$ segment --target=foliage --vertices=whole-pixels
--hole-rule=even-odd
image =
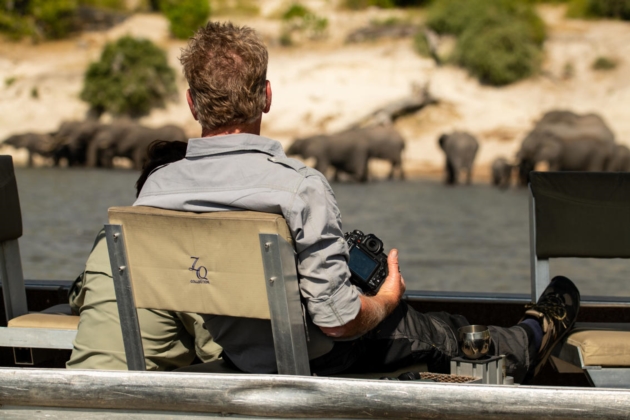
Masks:
[[[388,8],[401,7],[405,7],[422,6],[429,2],[426,0],[344,0],[344,7],[354,10],[361,10],[370,7]]]
[[[415,51],[420,55],[424,57],[431,57],[431,51],[430,47],[429,42],[424,31],[419,31],[415,36],[413,42]]]
[[[616,68],[618,64],[616,60],[608,57],[602,56],[600,56],[595,59],[591,66],[593,70],[612,70]]]
[[[85,74],[83,90],[80,95],[82,99],[88,103],[97,114],[109,112],[115,115],[127,115],[136,117],[148,114],[152,108],[165,106],[166,101],[176,95],[175,72],[168,64],[166,53],[148,40],[133,38],[127,35],[113,43],[108,43],[103,49],[100,60],[91,64]]]
[[[49,38],[56,39],[65,37],[75,29],[75,13],[78,5],[76,0],[30,0],[29,5],[30,13],[34,18],[37,31],[42,34],[42,38]]]
[[[127,10],[127,4],[125,0],[79,0],[79,3],[82,5],[90,6],[107,9],[118,10],[124,11]]]
[[[328,20],[324,17],[317,16],[311,10],[299,3],[293,3],[283,12],[281,17],[283,24],[280,40],[281,45],[287,46],[294,44],[294,35],[300,35],[309,39],[316,39],[324,36],[328,26]]]
[[[232,16],[236,15],[245,16],[256,16],[260,14],[260,9],[257,0],[213,0],[211,3],[213,15],[228,15]]]
[[[427,25],[439,34],[454,34],[458,39],[453,59],[483,82],[495,85],[505,85],[534,74],[540,66],[543,44],[546,34],[546,29],[543,21],[537,14],[533,6],[533,0],[440,0],[432,3],[428,11]]]
[[[524,23],[520,22],[514,23],[506,22],[500,24],[476,27],[471,27],[460,36],[455,52],[455,60],[483,83],[500,86],[505,85],[530,76],[539,68],[541,52],[537,45],[531,41]]]
[[[100,8],[122,10],[126,9],[126,0],[15,0],[4,2],[0,1],[0,31],[12,39],[19,39],[29,36],[35,40],[48,39],[57,39],[66,37],[73,32],[82,28],[78,12],[80,6],[88,6]]]
[[[600,17],[607,18],[614,18],[626,20],[630,20],[630,0],[571,0],[567,14],[570,17],[585,18],[596,18]]]
[[[27,36],[35,36],[34,27],[32,22],[30,19],[8,11],[0,10],[0,33],[2,33],[12,40],[18,40]]]
[[[210,15],[210,5],[208,0],[160,0],[159,5],[161,10],[170,22],[170,31],[173,36],[180,39],[186,39],[193,35],[197,29],[206,23]]]

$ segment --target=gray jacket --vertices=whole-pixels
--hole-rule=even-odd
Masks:
[[[332,189],[322,174],[296,160],[287,158],[278,142],[260,136],[248,134],[237,134],[189,140],[186,158],[155,171],[148,179],[134,205],[144,205],[169,209],[200,212],[211,211],[248,210],[283,214],[294,238],[297,254],[301,293],[306,303],[308,313],[316,325],[330,327],[343,325],[355,318],[361,307],[358,290],[349,282],[348,251],[341,225],[341,217]],[[241,369],[252,372],[270,372],[276,370],[270,328],[265,327],[265,338],[252,339],[251,332],[261,328],[249,320],[245,326],[243,320],[209,317],[206,324],[216,341],[223,346],[226,353]],[[320,355],[322,350],[310,354],[311,358]]]

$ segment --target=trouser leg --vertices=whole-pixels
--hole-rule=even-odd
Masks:
[[[503,327],[489,326],[492,343],[490,350],[490,354],[495,355],[505,355],[505,362],[507,376],[513,376],[516,383],[522,383],[523,380],[534,360],[535,354],[531,354],[533,349],[530,348],[528,337],[524,329],[518,326],[507,328]]]
[[[443,312],[433,313],[420,313],[409,307],[405,302],[401,302],[394,312],[376,328],[352,343],[353,353],[357,359],[347,371],[354,372],[381,372],[392,371],[416,363],[426,363],[431,372],[450,373],[450,359],[461,354],[458,343],[457,329],[470,323],[462,316]],[[517,326],[508,328],[489,326],[492,339],[490,355],[506,355],[507,374],[514,377],[517,382],[521,381],[531,364],[528,346],[529,342],[524,329]]]

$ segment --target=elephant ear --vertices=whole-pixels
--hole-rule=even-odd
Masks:
[[[441,148],[444,149],[444,145],[448,136],[446,134],[442,134],[439,138],[438,142]]]

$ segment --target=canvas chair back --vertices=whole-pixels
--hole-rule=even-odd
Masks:
[[[304,326],[298,286],[295,255],[291,234],[282,215],[245,211],[198,213],[174,211],[141,206],[131,207],[117,207],[109,209],[110,225],[105,225],[112,268],[116,289],[122,327],[138,330],[124,335],[137,335],[140,345],[124,343],[130,369],[144,370],[144,363],[137,319],[131,327],[127,321],[136,316],[135,308],[156,309],[271,320],[279,372],[284,373],[303,374],[308,365]],[[295,359],[299,359],[299,368],[295,366]],[[287,363],[293,367],[286,368]]]
[[[553,258],[630,258],[630,173],[556,172],[531,172],[530,177],[530,238],[532,271],[532,298],[535,302],[550,281],[548,259]]]
[[[22,222],[20,205],[16,179],[11,155],[0,155],[0,280],[2,284],[6,321],[28,313],[26,297],[18,240],[22,235]]]

